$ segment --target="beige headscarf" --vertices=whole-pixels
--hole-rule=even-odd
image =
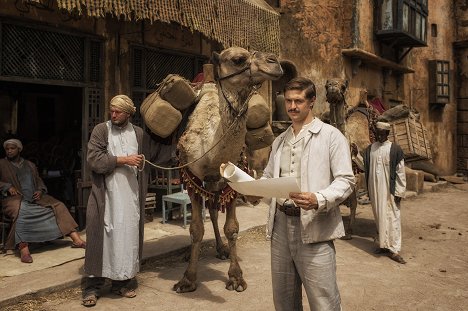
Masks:
[[[384,130],[389,130],[391,129],[391,125],[389,123],[385,122],[377,122],[376,124],[376,128]]]
[[[21,153],[22,149],[23,151],[23,146],[21,141],[17,139],[10,139],[6,140],[3,144],[3,147],[6,148],[6,145],[9,144],[16,145]]]
[[[124,112],[128,113],[132,116],[136,111],[136,109],[133,102],[128,96],[124,95],[118,95],[114,97],[113,97],[110,102],[110,107],[114,107]]]

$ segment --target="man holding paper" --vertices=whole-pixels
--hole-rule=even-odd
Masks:
[[[267,238],[271,239],[271,266],[274,303],[276,310],[302,310],[302,283],[305,289],[311,310],[341,310],[341,301],[336,279],[336,260],[333,240],[345,235],[339,204],[350,195],[354,186],[354,176],[352,171],[349,144],[340,131],[315,117],[312,110],[316,97],[315,85],[310,79],[299,77],[288,82],[285,87],[285,108],[293,124],[275,139],[267,166],[264,171],[264,178],[295,177],[299,180],[301,192],[290,193],[288,198],[272,198],[267,222]]]

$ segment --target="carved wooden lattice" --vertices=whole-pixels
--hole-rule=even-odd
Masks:
[[[102,101],[102,93],[101,89],[97,88],[87,88],[86,91],[87,106],[86,109],[87,110],[86,121],[88,132],[88,136],[92,131],[94,127],[102,121],[101,103]]]
[[[84,81],[85,61],[84,53],[85,39],[77,36],[4,23],[2,26],[2,58],[1,75],[6,76],[15,76],[41,79],[54,80],[70,81],[77,82]]]

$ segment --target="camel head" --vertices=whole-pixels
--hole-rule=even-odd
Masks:
[[[326,91],[326,98],[328,102],[332,105],[336,105],[343,104],[345,103],[345,99],[344,96],[348,86],[348,81],[346,80],[336,78],[334,79],[328,79],[325,85]]]
[[[283,72],[277,57],[273,54],[260,52],[250,52],[245,49],[238,47],[231,47],[219,53],[214,52],[212,59],[216,68],[217,80],[222,82],[223,87],[230,89],[249,89],[262,83],[267,80],[275,80],[281,77]]]

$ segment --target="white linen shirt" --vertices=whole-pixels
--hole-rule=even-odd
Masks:
[[[306,129],[301,162],[300,183],[301,191],[315,193],[319,202],[318,210],[301,210],[301,237],[303,243],[313,243],[331,240],[342,237],[345,233],[339,206],[352,192],[354,188],[354,177],[352,169],[349,143],[341,132],[333,126],[326,124],[316,117]],[[268,163],[264,171],[263,178],[276,178],[280,176],[281,153],[288,130],[278,136],[273,143]],[[274,226],[274,218],[276,211],[276,198],[271,199],[267,225],[267,238],[271,239]]]

